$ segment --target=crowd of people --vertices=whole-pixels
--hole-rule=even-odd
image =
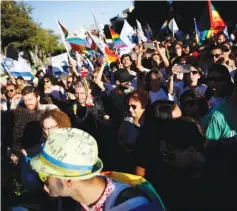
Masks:
[[[118,62],[109,63],[107,56],[102,57],[96,54],[88,56],[89,64],[82,61],[82,57],[77,53],[69,58],[70,68],[69,74],[62,73],[57,79],[53,73],[53,69],[51,65],[45,70],[38,68],[35,81],[25,81],[23,77],[14,78],[10,75],[5,86],[1,90],[1,120],[2,205],[5,210],[19,206],[25,207],[25,210],[89,210],[93,211],[112,210],[166,210],[170,211],[221,210],[231,211],[237,209],[237,179],[237,64],[236,45],[228,40],[225,33],[221,32],[198,46],[191,40],[177,40],[171,36],[164,36],[163,40],[153,41],[153,47],[148,48],[145,43],[137,43],[129,54],[123,54]],[[122,182],[112,179],[104,173],[108,171],[120,172],[142,177],[150,182],[158,196],[156,203],[150,199],[147,193]]]

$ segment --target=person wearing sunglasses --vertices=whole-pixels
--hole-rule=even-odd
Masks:
[[[180,103],[183,116],[191,117],[194,119],[198,122],[200,121],[202,117],[206,115],[209,111],[209,108],[207,100],[197,91],[192,89],[189,89],[182,93],[181,97],[180,98]]]
[[[5,111],[9,110],[16,109],[20,102],[22,98],[22,95],[21,94],[17,94],[17,86],[14,84],[10,84],[6,86],[5,95],[7,100],[5,101],[7,102],[3,102],[1,109],[1,110]]]
[[[129,115],[125,117],[120,127],[118,135],[118,141],[120,145],[124,150],[124,155],[122,156],[126,164],[126,165],[123,164],[121,171],[125,172],[129,172],[131,173],[135,170],[135,165],[132,158],[132,154],[134,149],[136,145],[136,140],[139,135],[140,131],[140,126],[143,125],[145,114],[145,110],[148,105],[149,101],[149,97],[147,91],[137,90],[133,92],[132,92],[130,96],[128,101],[128,105]]]
[[[52,78],[51,76],[46,74],[44,77],[45,90],[45,94],[49,94],[54,98],[57,100],[65,101],[66,99],[66,95],[65,91],[63,87],[58,85],[53,85],[52,82]]]
[[[206,130],[206,135],[208,140],[221,141],[223,140],[221,139],[226,139],[231,138],[237,135],[237,123],[236,119],[237,113],[237,73],[235,73],[234,79],[234,83],[232,95],[230,97],[226,97],[219,105],[214,108],[210,114],[206,116],[205,121],[203,121],[203,125]],[[226,144],[227,143],[228,145],[228,141],[222,141]]]
[[[174,99],[178,100],[177,101],[177,103],[180,98],[181,94],[185,91],[190,89],[194,89],[200,92],[201,95],[204,96],[207,88],[208,87],[204,84],[202,84],[203,73],[200,67],[195,64],[192,64],[190,67],[190,72],[188,73],[184,73],[184,75],[183,82],[180,82],[174,85],[173,94]]]
[[[211,50],[211,55],[213,63],[223,64],[222,63],[224,62],[223,53],[223,52],[220,46],[214,46]]]
[[[228,70],[226,66],[217,64],[214,64],[210,70],[210,71],[207,78],[208,84],[208,88],[205,95],[206,95],[207,100],[209,100],[210,110],[211,110],[224,101],[225,98],[232,95],[233,89],[233,84]]]

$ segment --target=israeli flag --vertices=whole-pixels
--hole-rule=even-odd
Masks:
[[[2,55],[1,56],[1,65],[4,71],[9,74],[16,78],[20,76],[24,78],[26,80],[33,80],[34,78],[30,65],[29,65],[21,60],[17,61],[10,58],[6,57]]]

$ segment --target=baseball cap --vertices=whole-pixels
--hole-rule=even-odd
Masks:
[[[115,74],[115,76],[116,80],[117,80],[122,83],[127,82],[129,82],[133,80],[136,76],[134,76],[130,74],[129,73],[127,69],[121,68],[123,69],[118,69]]]

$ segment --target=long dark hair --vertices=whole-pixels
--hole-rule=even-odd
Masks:
[[[227,68],[223,65],[217,64],[213,64],[208,74],[208,78],[211,72],[216,72],[220,74],[222,78],[225,83],[225,86],[224,84],[223,88],[220,93],[220,97],[225,98],[223,97],[231,96],[233,91],[233,85],[230,74]],[[210,88],[209,85],[206,92],[206,97],[208,100],[213,96],[213,92]]]

